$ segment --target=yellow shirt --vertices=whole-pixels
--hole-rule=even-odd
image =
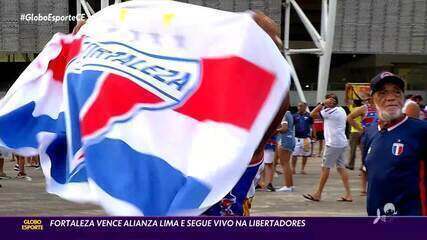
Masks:
[[[361,121],[362,123],[362,117],[360,116],[354,119],[356,123],[357,123],[359,127],[362,127]],[[349,105],[349,108],[350,112],[354,112],[353,111],[355,108],[358,108],[353,105]],[[357,132],[361,132],[355,128],[352,125],[351,128],[351,133]]]

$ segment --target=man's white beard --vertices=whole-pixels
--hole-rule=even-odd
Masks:
[[[387,122],[397,119],[403,115],[403,114],[402,110],[399,110],[399,111],[393,114],[390,114],[385,111],[381,111],[380,110],[379,115],[381,119],[382,120]]]

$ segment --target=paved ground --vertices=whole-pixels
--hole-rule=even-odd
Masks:
[[[336,202],[343,190],[342,184],[336,171],[333,171],[329,180],[326,186],[322,201],[318,202],[311,202],[302,198],[301,194],[311,192],[318,181],[320,168],[320,158],[309,158],[307,166],[308,175],[294,174],[294,182],[296,186],[296,192],[292,193],[266,192],[257,192],[253,204],[252,215],[261,216],[365,216],[365,197],[358,196],[360,192],[357,171],[350,172],[351,185],[354,197],[354,202],[350,203]],[[12,180],[0,180],[0,182],[3,186],[0,190],[0,216],[21,216],[36,215],[51,216],[106,215],[98,206],[77,204],[63,200],[53,195],[47,194],[44,188],[44,178],[41,171],[33,168],[27,168],[28,175],[32,177],[32,181],[11,179]],[[13,170],[13,162],[5,161],[5,172],[10,176],[14,176],[17,174]],[[278,175],[275,179],[275,185],[280,187],[282,180],[282,175]]]
[[[360,195],[359,171],[349,171],[350,181],[350,185],[353,196],[353,202],[339,202],[335,201],[345,192],[339,174],[333,169],[327,183],[320,202],[315,202],[303,199],[302,194],[313,192],[318,183],[320,174],[320,168],[321,158],[309,158],[306,168],[307,170],[307,175],[295,174],[293,180],[297,190],[291,193],[275,192],[256,192],[253,204],[253,208],[251,214],[255,216],[366,216],[365,203],[366,197]],[[282,186],[283,174],[274,178],[274,186],[277,188]],[[299,159],[297,165],[297,169],[299,169],[301,160]],[[356,161],[356,166],[360,166],[360,161]]]

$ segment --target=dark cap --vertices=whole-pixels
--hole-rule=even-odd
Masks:
[[[370,87],[371,89],[371,95],[378,91],[387,83],[391,83],[396,84],[403,92],[405,87],[405,82],[398,76],[390,72],[384,71],[386,72],[382,72],[374,77],[371,81]]]

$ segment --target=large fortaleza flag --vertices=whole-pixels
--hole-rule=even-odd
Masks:
[[[71,201],[96,203],[102,205],[108,213],[116,215],[197,215],[221,199],[232,189],[247,167],[252,155],[288,90],[290,82],[288,66],[271,39],[252,19],[250,13],[232,13],[171,1],[134,1],[108,7],[91,17],[77,35],[56,34],[44,49],[23,73],[0,102],[0,144],[25,155],[40,154],[48,191]]]

